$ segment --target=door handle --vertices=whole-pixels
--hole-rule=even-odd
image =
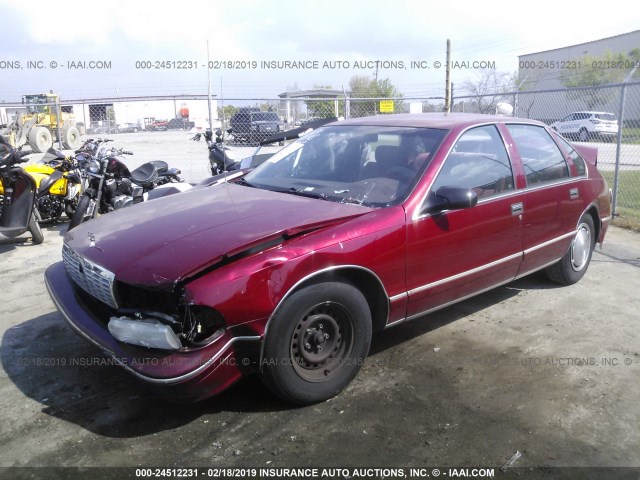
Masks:
[[[519,215],[523,213],[523,204],[522,202],[518,202],[518,203],[511,204],[511,211],[512,215]]]
[[[575,199],[579,198],[579,189],[577,188],[571,188],[569,191],[569,192],[570,199]]]

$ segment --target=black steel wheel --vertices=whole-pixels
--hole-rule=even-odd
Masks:
[[[261,366],[265,383],[279,396],[289,402],[300,404],[311,404],[333,397],[349,384],[361,367],[368,352],[371,339],[371,315],[369,307],[362,293],[354,285],[338,282],[327,282],[309,286],[296,292],[289,297],[275,315],[268,327]]]

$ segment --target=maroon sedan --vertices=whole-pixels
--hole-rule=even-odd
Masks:
[[[237,173],[172,197],[167,197],[116,212],[77,227],[66,235],[62,262],[47,269],[46,280],[52,298],[72,328],[142,380],[173,399],[198,400],[219,393],[247,374],[259,372],[267,385],[283,399],[304,405],[336,396],[355,376],[368,353],[372,333],[424,315],[543,268],[552,281],[573,284],[585,274],[596,242],[602,242],[610,219],[610,191],[596,167],[596,150],[572,145],[540,123],[523,119],[477,115],[429,114],[378,116],[337,122],[315,130],[290,144],[254,171]]]

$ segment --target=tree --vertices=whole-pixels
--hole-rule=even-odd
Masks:
[[[365,98],[394,98],[394,113],[403,109],[401,99],[402,95],[389,79],[377,80],[371,78],[367,76],[360,76],[356,75],[351,78],[349,82],[352,99]],[[356,117],[372,115],[379,113],[379,100],[370,100],[368,101],[351,101],[350,113],[352,117]]]
[[[335,116],[335,105],[334,100],[305,100],[305,104],[307,107],[308,119],[328,118]],[[314,84],[313,88],[320,90],[326,89],[327,90],[332,90],[332,85],[326,85]],[[344,114],[344,102],[342,102],[342,108],[338,108],[343,116]]]
[[[607,104],[611,99],[611,90],[600,88],[606,85],[620,83],[626,80],[633,68],[640,59],[640,49],[634,49],[627,54],[607,52],[599,56],[585,55],[577,62],[579,68],[562,70],[560,78],[564,86],[568,88],[589,87],[585,89],[571,90],[567,92],[568,99],[584,102],[588,110],[592,110],[596,107]],[[634,79],[638,77],[639,72],[637,69],[633,74]]]
[[[218,117],[221,121],[224,120],[228,121],[237,111],[238,109],[239,108],[232,105],[226,105],[223,107],[218,107]]]
[[[516,88],[516,75],[504,72],[499,72],[494,69],[486,69],[473,80],[468,80],[463,83],[463,87],[473,99],[469,99],[473,109],[478,113],[491,114],[495,113],[496,109],[498,103],[510,100],[506,94],[513,92]]]

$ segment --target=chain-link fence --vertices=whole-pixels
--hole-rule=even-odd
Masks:
[[[598,148],[598,166],[614,193],[614,212],[618,224],[640,228],[640,82],[626,84],[537,91],[503,92],[477,96],[455,97],[452,101],[452,111],[457,112],[484,113],[493,114],[500,109],[502,103],[512,106],[514,116],[542,121],[570,140],[577,142],[588,142]]]
[[[195,134],[209,128],[233,129],[227,139],[231,154],[237,161],[253,153],[259,141],[279,131],[293,128],[316,119],[334,117],[350,118],[393,113],[418,113],[444,111],[444,97],[351,98],[347,93],[338,92],[327,96],[264,98],[209,98],[205,95],[85,99],[53,102],[41,99],[19,104],[1,104],[0,109],[0,124],[11,125],[15,119],[23,123],[34,111],[48,116],[49,132],[39,129],[37,134],[30,132],[22,139],[33,146],[40,141],[37,150],[45,152],[47,141],[63,149],[75,149],[78,141],[93,137],[111,137],[117,146],[133,151],[136,155],[127,159],[131,169],[149,160],[163,160],[183,170],[186,180],[195,182],[209,175],[208,151],[205,143],[191,141]],[[483,113],[490,114],[511,109],[514,116],[542,121],[575,142],[587,142],[598,147],[599,167],[613,190],[616,221],[640,228],[640,82],[607,86],[537,91],[501,92],[486,95],[453,97],[451,104],[453,112]],[[71,126],[77,130],[79,139],[73,138]]]

